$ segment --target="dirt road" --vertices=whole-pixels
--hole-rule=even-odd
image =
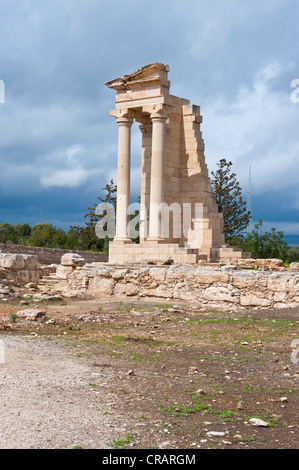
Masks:
[[[17,448],[73,448],[77,446],[85,448],[106,448],[114,433],[126,434],[126,422],[114,412],[119,400],[115,395],[108,390],[106,385],[110,379],[108,369],[97,373],[86,356],[78,357],[60,342],[50,341],[46,338],[27,336],[6,336],[3,340],[5,351],[5,363],[0,365],[0,448],[12,449]],[[96,379],[101,381],[101,386],[95,391],[91,384]]]

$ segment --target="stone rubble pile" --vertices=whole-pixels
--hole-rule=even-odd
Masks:
[[[4,277],[1,277],[5,275],[0,268],[0,299],[5,300],[12,297],[19,297],[20,295],[20,284],[15,282],[14,280],[9,280]]]

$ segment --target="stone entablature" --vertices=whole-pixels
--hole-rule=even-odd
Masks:
[[[214,200],[204,153],[205,146],[200,127],[202,120],[199,106],[192,105],[188,100],[169,94],[170,83],[168,79],[169,66],[161,63],[152,63],[132,73],[105,83],[110,88],[116,90],[115,109],[109,113],[116,118],[119,130],[118,145],[118,164],[116,234],[114,241],[110,243],[109,262],[145,262],[152,258],[153,251],[157,261],[164,261],[170,258],[175,262],[188,262],[193,263],[200,259],[217,261],[251,256],[229,247],[225,244],[223,232],[223,219]],[[132,244],[128,230],[130,197],[131,129],[134,120],[139,123],[142,134],[140,220],[140,244]],[[186,214],[188,210],[189,228],[186,230]],[[199,205],[201,209],[200,216],[196,211]]]

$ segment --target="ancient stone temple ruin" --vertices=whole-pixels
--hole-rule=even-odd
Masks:
[[[109,248],[109,261],[114,263],[147,262],[152,261],[182,263],[196,263],[200,260],[213,261],[226,261],[249,256],[241,251],[225,245],[223,231],[223,217],[219,212],[212,194],[212,189],[204,154],[204,142],[200,128],[202,120],[199,106],[193,105],[186,99],[174,96],[169,93],[170,85],[168,78],[169,66],[159,63],[151,63],[132,73],[105,83],[110,88],[116,90],[116,107],[109,113],[115,117],[118,125],[118,169],[117,194],[116,235]],[[129,232],[131,128],[134,120],[138,122],[142,135],[141,170],[140,225],[140,243],[133,243]]]

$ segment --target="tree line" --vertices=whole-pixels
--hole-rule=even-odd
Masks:
[[[258,222],[250,232],[246,231],[252,216],[246,207],[246,202],[243,198],[242,190],[235,174],[232,170],[232,163],[222,159],[217,164],[217,170],[212,173],[211,183],[214,197],[218,206],[218,211],[223,213],[225,242],[230,245],[235,246],[251,253],[252,258],[278,258],[287,263],[299,260],[299,247],[291,247],[283,240],[283,232],[273,228],[269,231],[264,231],[262,219]],[[72,250],[92,251],[108,253],[109,245],[108,237],[101,239],[97,237],[95,230],[96,223],[106,214],[98,215],[96,209],[98,203],[88,205],[88,212],[84,215],[85,224],[81,226],[71,226],[67,232],[48,223],[40,223],[31,227],[28,223],[13,225],[6,223],[0,224],[0,243],[53,248],[60,248]],[[101,190],[105,193],[98,197],[98,201],[112,204],[116,208],[116,197],[117,187],[112,178]]]

